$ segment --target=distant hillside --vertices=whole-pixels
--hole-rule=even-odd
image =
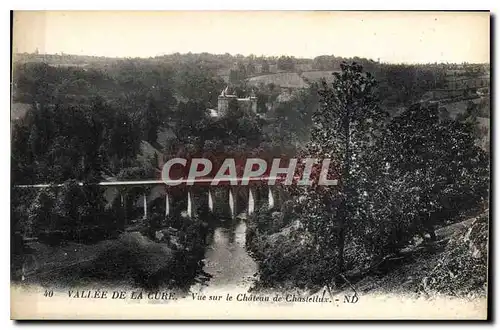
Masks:
[[[271,83],[282,88],[305,88],[309,85],[295,72],[293,73],[280,73],[253,77],[247,80],[250,85],[257,86],[261,84],[267,85]]]
[[[341,72],[337,70],[333,71],[312,71],[302,72],[301,76],[306,82],[309,81],[313,82],[314,81],[319,81],[322,79],[324,79],[329,83],[333,82],[333,77],[334,79],[333,73],[336,72]]]
[[[456,119],[457,115],[466,113],[468,108],[472,108],[478,117],[483,117],[488,118],[490,115],[490,106],[489,97],[478,97],[473,99],[458,99],[453,102],[440,101],[440,106],[446,109],[450,115],[452,119]]]
[[[333,77],[332,73],[336,71],[308,71],[300,74],[296,72],[291,72],[271,74],[258,76],[247,79],[247,81],[250,85],[254,86],[273,84],[282,88],[293,88],[291,89],[307,88],[311,82],[318,82],[322,79],[324,79],[328,82],[333,82]]]

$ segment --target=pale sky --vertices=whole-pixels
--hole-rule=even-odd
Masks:
[[[483,63],[490,61],[490,14],[486,12],[386,12],[266,11],[226,11],[198,12],[166,11],[26,11],[22,12],[16,11],[14,15],[14,28],[13,50],[20,52],[33,52],[37,47],[40,53],[58,53],[120,57],[147,57],[178,52],[182,53],[249,54],[274,56],[287,55],[312,58],[319,55],[332,55],[347,57],[359,56],[387,62],[426,63],[430,62]]]

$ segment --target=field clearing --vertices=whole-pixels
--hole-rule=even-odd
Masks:
[[[319,81],[323,78],[329,83],[333,82],[333,77],[334,79],[333,73],[336,72],[341,72],[339,71],[333,71],[327,70],[329,71],[311,71],[303,72],[301,76],[305,79],[311,81]]]
[[[337,71],[329,70],[327,71],[307,71],[300,74],[296,72],[287,72],[263,75],[250,78],[247,79],[248,83],[255,86],[262,84],[266,85],[272,83],[283,88],[307,88],[310,82],[318,82],[323,78],[329,83],[333,82],[333,77],[332,73]]]
[[[463,100],[455,102],[439,105],[447,109],[453,119],[455,119],[458,114],[462,114],[466,113],[469,102],[473,102],[476,106],[480,106],[482,100],[481,98],[477,98],[475,99]]]
[[[454,119],[460,114],[466,113],[467,105],[467,101],[458,101],[460,102],[456,102],[442,105],[442,107],[446,108],[452,118]]]
[[[277,74],[272,74],[253,77],[248,79],[248,84],[256,86],[262,83],[262,84],[266,85],[272,83],[277,86],[284,88],[307,88],[308,84],[296,73],[275,73]]]

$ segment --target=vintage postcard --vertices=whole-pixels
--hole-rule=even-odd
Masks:
[[[17,11],[12,13],[11,188],[11,318],[18,320],[49,319],[172,319],[487,320],[488,302],[490,159],[490,12],[232,11]]]

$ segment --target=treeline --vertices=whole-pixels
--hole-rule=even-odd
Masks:
[[[104,176],[108,176],[118,173],[121,169],[135,165],[134,161],[139,149],[139,145],[142,138],[147,138],[147,133],[143,133],[140,121],[119,108],[115,108],[99,99],[95,99],[87,105],[70,105],[58,104],[54,105],[40,104],[33,111],[29,111],[23,119],[13,124],[12,135],[12,182],[18,184],[57,183],[72,179],[91,182],[102,180]]]
[[[91,56],[48,54],[16,54],[14,60],[19,63],[40,62],[61,66],[68,66],[73,65],[91,68],[101,68],[125,61],[141,62],[156,65],[168,65],[175,68],[188,64],[198,64],[214,73],[222,69],[236,69],[253,73],[269,73],[269,66],[275,66],[276,70],[291,71],[300,70],[304,71],[313,70],[325,71],[330,70],[340,70],[342,62],[354,62],[362,64],[368,72],[374,72],[378,66],[388,64],[370,59],[358,57],[344,57],[332,55],[321,55],[314,58],[300,58],[285,55],[277,56],[265,56],[251,55],[245,56],[240,54],[234,55],[229,54],[191,53],[182,54],[178,53],[147,58],[111,58]],[[445,68],[449,70],[465,69],[467,73],[480,72],[485,72],[489,70],[489,64],[451,63],[430,63],[428,64],[414,64],[410,66],[433,68]]]
[[[158,105],[163,111],[167,111],[181,101],[189,100],[199,102],[206,106],[216,104],[217,96],[224,85],[223,81],[201,65],[188,63],[174,68],[167,65],[161,65],[143,60],[134,60],[130,59],[113,62],[103,67],[90,68],[53,66],[46,63],[18,63],[14,66],[13,75],[13,101],[25,103],[80,103],[90,97],[99,96],[129,111],[134,111],[150,98],[154,98]]]
[[[325,71],[339,71],[343,61],[360,63],[366,70],[374,75],[379,83],[379,97],[385,106],[392,107],[406,106],[420,99],[423,94],[431,90],[444,88],[447,74],[462,70],[460,74],[475,75],[487,72],[490,66],[482,64],[390,64],[359,57],[345,58],[333,55],[323,55],[310,59],[283,55],[270,57],[251,55],[247,56],[239,55],[202,53],[198,54],[181,54],[178,53],[150,58],[111,58],[65,55],[18,54],[14,71],[14,82],[18,81],[17,77],[34,76],[27,71],[34,69],[25,66],[35,65],[40,71],[36,75],[46,74],[48,79],[59,69],[58,81],[69,79],[60,90],[52,90],[50,78],[46,85],[31,87],[34,82],[19,81],[19,92],[15,94],[16,99],[28,101],[35,92],[49,96],[55,94],[76,98],[88,92],[106,97],[125,100],[124,106],[133,107],[144,100],[146,91],[155,86],[156,92],[166,99],[174,95],[177,100],[201,102],[205,105],[212,108],[216,107],[218,94],[225,84],[223,78],[228,79],[231,84],[239,84],[249,77],[280,72],[301,72],[314,70]],[[52,69],[38,67],[39,63],[44,63]],[[115,95],[117,90],[123,95]],[[164,85],[157,86],[158,81]]]

